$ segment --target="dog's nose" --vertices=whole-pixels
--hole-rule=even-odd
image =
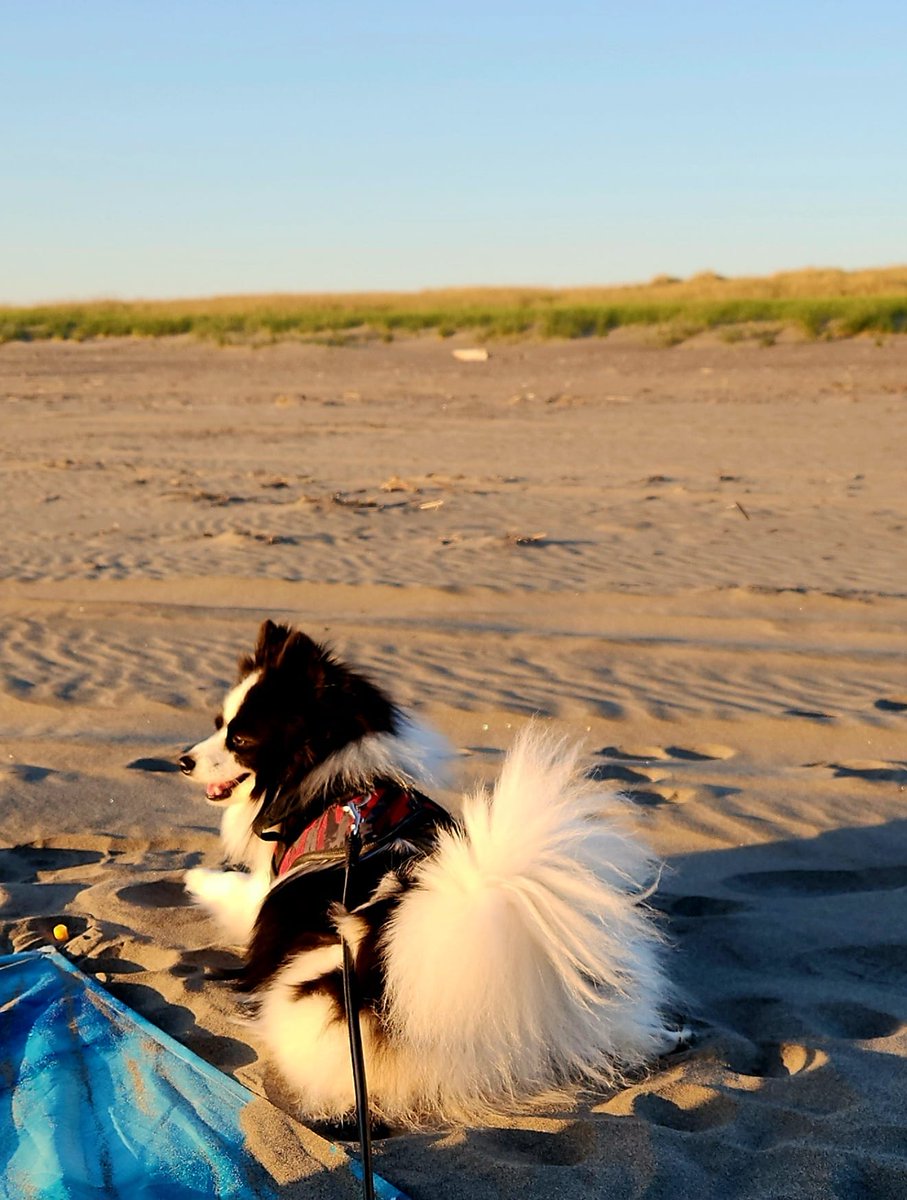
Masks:
[[[188,755],[183,755],[178,760],[181,771],[186,774],[191,774],[196,764],[194,759]]]

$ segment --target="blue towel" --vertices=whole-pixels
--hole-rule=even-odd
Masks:
[[[254,1095],[117,1001],[56,951],[34,951],[0,958],[0,1196],[5,1200],[242,1200],[277,1200],[280,1188],[247,1147],[240,1116]],[[338,1186],[338,1194],[355,1195],[357,1187],[345,1172],[359,1167],[332,1143],[323,1143],[328,1156],[336,1154],[346,1186]],[[375,1179],[376,1194],[384,1200],[406,1198],[384,1180]]]

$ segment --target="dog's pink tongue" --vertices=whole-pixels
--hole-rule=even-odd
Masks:
[[[230,784],[209,783],[206,788],[206,796],[210,799],[216,799],[230,790]]]

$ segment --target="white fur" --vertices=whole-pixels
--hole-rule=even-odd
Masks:
[[[208,800],[212,804],[223,809],[221,821],[221,842],[228,862],[247,867],[251,873],[193,868],[186,872],[184,880],[187,891],[217,922],[230,943],[245,944],[251,935],[258,909],[270,885],[270,864],[272,848],[253,835],[252,824],[262,801],[250,798],[256,781],[250,774],[225,800]],[[260,673],[256,670],[247,676],[225,697],[222,727],[188,751],[195,764],[190,777],[204,784],[225,784],[244,773],[244,768],[226,748],[226,730]]]
[[[302,1110],[313,1119],[326,1119],[350,1111],[352,1096],[352,1079],[348,1033],[345,1024],[337,1021],[331,999],[323,994],[315,994],[298,1001],[294,995],[294,986],[313,978],[311,970],[337,970],[342,962],[342,950],[339,942],[336,946],[299,956],[283,969],[264,994],[257,1026],[271,1047],[284,1075],[298,1093]]]
[[[453,752],[449,742],[436,731],[410,714],[402,714],[400,732],[369,735],[332,755],[309,775],[306,781],[305,795],[312,796],[339,785],[352,790],[367,786],[376,778],[390,779],[402,784],[419,786],[429,792],[448,786]]]
[[[377,1031],[374,1015],[363,1013],[363,1035],[370,1097],[375,1111],[394,1121],[469,1120],[573,1083],[610,1081],[676,1045],[677,1035],[666,1031],[660,1012],[667,990],[658,958],[658,937],[641,903],[654,869],[648,854],[627,832],[626,804],[583,776],[575,747],[532,728],[516,741],[491,798],[481,791],[466,800],[460,831],[442,833],[436,852],[416,868],[417,887],[405,893],[389,928],[386,947],[387,1001]],[[345,1029],[319,995],[297,998],[292,984],[313,977],[310,956],[303,953],[286,966],[265,994],[258,1027],[309,1114],[336,1117],[351,1111],[353,1096]]]

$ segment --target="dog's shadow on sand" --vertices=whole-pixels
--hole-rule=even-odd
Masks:
[[[907,1023],[907,819],[878,826],[836,829],[811,838],[705,852],[671,860],[651,904],[662,913],[671,944],[670,972],[684,990],[701,1042],[725,1044],[740,1067],[774,1063],[778,1072],[779,1045],[819,1045],[835,1039],[853,1042],[890,1037]]]
[[[668,971],[678,985],[677,1016],[693,1027],[693,1044],[610,1094],[587,1095],[575,1108],[502,1123],[500,1127],[392,1136],[377,1143],[376,1169],[405,1189],[412,1180],[425,1180],[429,1161],[434,1195],[455,1194],[462,1182],[543,1169],[549,1193],[588,1199],[605,1195],[690,1196],[714,1200],[730,1195],[715,1153],[753,1186],[744,1195],[772,1195],[778,1178],[767,1171],[766,1146],[783,1147],[795,1172],[819,1155],[846,1174],[852,1166],[872,1194],[907,1194],[907,1169],[899,1165],[896,1190],[891,1190],[886,1156],[892,1144],[893,1113],[903,1111],[903,1037],[907,1022],[907,819],[876,826],[837,829],[814,837],[699,853],[670,859],[650,904],[657,910],[668,945]],[[836,1193],[824,1172],[809,1172],[791,1195],[817,1200]]]

